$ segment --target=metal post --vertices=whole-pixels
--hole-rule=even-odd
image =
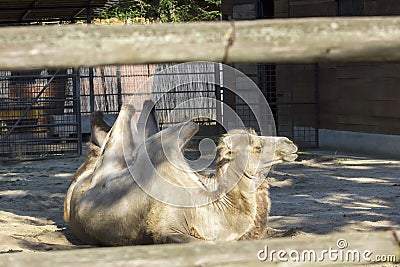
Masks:
[[[293,76],[294,71],[293,70],[293,64],[290,64],[289,71],[289,83],[290,89],[289,87],[290,92],[288,93],[290,93],[289,97],[290,97],[289,103],[290,109],[290,121],[291,119],[290,125],[291,129],[290,129],[292,137],[291,135],[292,140],[293,139],[295,138],[294,123],[294,118],[295,120],[294,113],[294,104],[295,106],[293,92],[294,91]]]
[[[73,91],[74,97],[73,95],[74,103],[74,111],[76,116],[77,128],[77,136],[78,142],[77,146],[78,151],[78,155],[82,155],[82,127],[81,122],[82,124],[81,117],[81,111],[80,90],[80,69],[73,69],[74,73],[75,73],[74,77],[73,86]]]
[[[315,130],[315,143],[317,148],[319,148],[319,126],[320,122],[319,117],[319,65],[320,64],[316,63],[314,65],[314,79],[315,101],[315,117],[316,121]]]
[[[122,86],[121,75],[121,71],[120,66],[118,66],[116,67],[117,85],[117,97],[118,107],[118,111],[120,111],[122,104]]]
[[[221,93],[221,76],[220,63],[214,63],[214,77],[215,81],[214,82],[215,88],[216,108],[216,118],[217,134],[222,134],[222,130],[220,126],[219,127],[220,123],[222,125],[223,124],[222,119],[221,102],[222,104]]]

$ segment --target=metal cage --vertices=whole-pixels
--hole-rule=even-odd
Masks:
[[[76,84],[80,83],[72,70],[45,71],[32,71],[18,72],[4,71],[0,72],[0,159],[14,159],[18,158],[33,159],[57,156],[72,156],[79,155],[81,147],[80,141],[79,116],[79,107],[78,103],[79,95]]]

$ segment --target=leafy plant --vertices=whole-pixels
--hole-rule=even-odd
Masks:
[[[195,21],[214,20],[218,20],[221,14],[219,8],[221,5],[221,0],[204,0],[200,1],[188,0],[131,0],[127,1],[124,1],[113,8],[102,13],[99,18],[104,19],[116,18],[121,21],[126,21],[128,18],[136,22],[135,18],[144,18],[151,22],[157,21],[166,22],[178,22]]]

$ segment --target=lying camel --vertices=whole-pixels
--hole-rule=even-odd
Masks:
[[[203,177],[191,169],[183,157],[182,150],[198,129],[197,124],[190,122],[182,123],[158,132],[157,123],[149,123],[142,127],[137,127],[131,119],[135,112],[132,106],[124,105],[114,125],[101,144],[95,147],[95,152],[89,151],[87,160],[78,170],[68,191],[65,203],[66,219],[74,234],[80,239],[88,244],[109,246],[180,242],[208,241],[213,242],[257,238],[262,237],[268,215],[270,203],[264,175],[272,165],[286,161],[293,161],[296,157],[297,148],[288,138],[259,136],[253,131],[233,130],[224,135],[218,147],[217,169],[213,178]],[[150,128],[145,135],[146,127]]]

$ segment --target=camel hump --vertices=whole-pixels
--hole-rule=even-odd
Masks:
[[[90,122],[91,120],[91,135],[90,142],[99,147],[101,147],[102,146],[107,135],[111,128],[105,121],[104,118],[104,113],[100,111],[96,111],[91,113]]]
[[[135,109],[133,105],[128,104],[124,104],[121,108],[120,112],[113,126],[107,136],[101,154],[104,156],[105,160],[110,162],[115,161],[121,162],[124,157],[124,153],[120,153],[125,149],[133,152],[140,142],[137,131],[137,127],[133,117],[135,113]]]
[[[142,110],[138,120],[138,124],[137,126],[139,135],[145,140],[160,131],[158,117],[155,110],[155,105],[153,101],[151,100],[145,100],[143,104]]]

